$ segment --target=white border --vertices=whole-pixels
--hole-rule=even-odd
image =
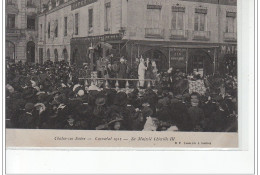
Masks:
[[[43,174],[52,173],[71,173],[75,174],[86,173],[151,173],[155,174],[160,173],[193,174],[211,173],[218,174],[227,173],[238,174],[254,174],[254,168],[254,103],[253,104],[254,95],[254,28],[253,24],[254,20],[254,0],[239,0],[238,7],[238,47],[239,63],[238,67],[239,71],[239,92],[240,102],[239,104],[240,114],[239,118],[240,122],[239,127],[241,151],[81,151],[77,150],[73,151],[63,150],[58,151],[42,150],[7,150],[6,155],[7,174],[34,173],[39,173]],[[4,65],[4,56],[1,60],[2,65]],[[2,90],[4,86],[4,82],[0,89]],[[1,33],[3,28],[0,28]],[[4,51],[1,46],[1,51]]]

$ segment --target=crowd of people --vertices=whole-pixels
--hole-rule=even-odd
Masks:
[[[140,87],[136,86],[131,87],[131,90],[126,90],[125,86],[118,89],[113,88],[113,86],[107,87],[102,84],[96,84],[89,80],[79,79],[85,77],[90,77],[90,72],[86,67],[82,66],[70,65],[64,61],[58,62],[54,62],[48,61],[43,64],[33,64],[20,62],[7,64],[6,71],[6,128],[13,128],[42,129],[67,129],[90,130],[112,130],[147,131],[188,131],[211,132],[237,132],[237,81],[235,76],[222,75],[206,76],[203,78],[198,75],[189,76],[182,72],[171,69],[166,72],[158,72],[155,62],[148,59],[141,58],[134,63],[130,69],[124,59],[120,59],[120,63],[116,65],[108,63],[106,71],[103,75],[110,75],[109,78],[139,78],[139,83]],[[206,89],[204,93],[194,92],[189,91],[188,81],[203,81]],[[150,87],[147,86],[144,79],[156,79],[157,83]],[[109,72],[111,67],[117,67],[113,73]]]

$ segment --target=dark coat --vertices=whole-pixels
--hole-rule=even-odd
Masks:
[[[188,110],[188,115],[190,120],[191,126],[192,131],[194,131],[197,129],[195,128],[200,128],[201,126],[201,122],[204,121],[204,113],[202,109],[198,107],[190,107]]]
[[[127,65],[124,63],[120,63],[119,66],[118,74],[118,78],[127,78]]]
[[[152,69],[152,65],[151,60],[148,64],[147,61],[145,64],[147,68],[147,70],[145,72],[145,79],[151,79],[153,75]]]
[[[27,112],[27,113],[24,114],[20,116],[19,121],[19,123],[18,128],[31,129],[36,129],[36,118],[37,117],[33,116],[33,114]]]

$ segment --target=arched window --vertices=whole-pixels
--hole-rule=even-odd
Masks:
[[[57,62],[58,60],[58,52],[56,48],[54,51],[54,61]]]
[[[14,43],[10,41],[6,41],[6,53],[5,51],[6,55],[6,59],[8,60],[13,59],[14,61],[15,57],[15,44]]]
[[[51,50],[47,49],[47,60],[50,60],[50,51]]]
[[[68,62],[68,53],[66,48],[64,48],[62,54],[62,58],[66,61],[64,62]]]

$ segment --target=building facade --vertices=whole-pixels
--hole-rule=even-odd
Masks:
[[[147,57],[156,61],[158,67],[161,71],[166,70],[170,67],[191,73],[195,71],[204,74],[211,74],[217,71],[225,72],[231,67],[235,68],[237,57],[236,51],[237,45],[237,28],[236,11],[237,9],[236,0],[131,0],[59,0],[53,0],[49,2],[47,11],[39,15],[38,31],[39,35],[38,49],[39,53],[38,58],[39,63],[45,60],[66,60],[73,64],[90,63],[90,48],[94,48],[94,59],[101,57],[106,57],[112,53],[116,58],[124,56],[131,65],[136,58]]]
[[[5,0],[6,8],[6,13],[5,17],[6,25],[6,59],[11,61],[36,62],[36,56],[38,39],[37,22],[37,14],[41,7],[41,0]]]

